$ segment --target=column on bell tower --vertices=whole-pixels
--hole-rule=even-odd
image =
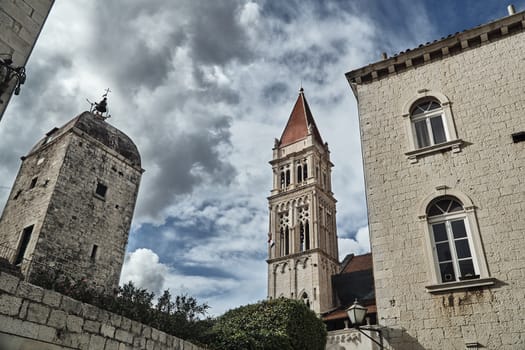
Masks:
[[[331,283],[331,276],[338,268],[337,238],[335,226],[335,206],[336,202],[330,187],[330,172],[332,165],[328,145],[324,143],[318,130],[302,89],[297,100],[280,139],[275,140],[271,164],[273,173],[273,187],[269,198],[269,224],[270,236],[274,243],[269,245],[268,272],[268,294],[270,298],[285,297],[302,300],[318,314],[333,307]],[[333,214],[333,218],[326,217]]]

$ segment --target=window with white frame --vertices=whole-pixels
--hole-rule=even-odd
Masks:
[[[447,97],[438,91],[432,91],[425,89],[420,89],[417,93],[405,102],[402,108],[401,114],[405,122],[405,127],[407,132],[408,150],[405,154],[412,163],[417,163],[419,158],[438,152],[442,152],[450,150],[454,153],[460,152],[463,144],[463,140],[459,139],[456,131],[451,108],[451,103]]]
[[[446,126],[443,116],[443,110],[440,103],[433,99],[426,99],[417,102],[412,108],[410,115],[417,148],[422,148],[447,142],[448,138]]]
[[[431,239],[433,246],[433,254],[439,281],[443,283],[459,281],[480,278],[480,273],[479,268],[473,247],[472,236],[468,218],[462,203],[457,198],[450,196],[440,196],[430,203],[427,209],[427,217]]]

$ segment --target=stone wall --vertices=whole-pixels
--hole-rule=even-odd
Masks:
[[[372,251],[379,324],[389,328],[385,334],[393,349],[459,349],[479,347],[490,349],[524,349],[523,325],[525,321],[525,254],[525,143],[513,143],[511,134],[525,130],[525,33],[520,30],[511,35],[492,41],[484,37],[482,44],[472,41],[474,47],[457,54],[449,55],[366,84],[356,84],[358,98]],[[428,224],[425,218],[424,199],[451,192],[462,193],[472,201],[470,227],[479,231],[481,249],[476,259],[486,261],[489,279],[493,279],[493,285],[458,289],[445,289],[439,293],[431,292],[434,265],[432,253],[428,248]],[[447,149],[423,155],[413,162],[409,158],[411,130],[406,125],[403,106],[419,94],[432,96],[435,92],[447,97],[461,148],[457,150]],[[490,28],[499,30],[495,24]]]
[[[14,66],[24,66],[26,63],[43,25],[55,0],[2,0],[0,3],[0,54],[11,54],[13,59]],[[13,86],[8,92],[3,94],[0,98],[4,103],[0,104],[0,121],[10,96]]]
[[[198,350],[202,348],[153,328],[70,298],[53,291],[43,289],[23,281],[13,276],[0,272],[0,349],[17,350],[25,345],[32,349],[42,349],[121,350],[142,349],[153,350]]]
[[[371,338],[380,343],[380,340],[377,332],[373,332],[365,330],[364,331],[370,338],[353,328],[344,329],[328,332],[327,337],[326,350],[378,350],[381,348],[370,339]]]

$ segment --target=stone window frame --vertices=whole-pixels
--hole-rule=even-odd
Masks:
[[[425,287],[428,293],[436,293],[461,289],[474,288],[478,288],[495,284],[496,280],[490,276],[476,216],[476,208],[471,199],[462,192],[445,186],[438,186],[435,191],[427,196],[420,202],[418,210],[418,219],[421,224],[424,237],[424,250],[427,262],[430,279],[430,284]],[[427,217],[427,208],[433,201],[442,196],[448,196],[457,198],[463,205],[464,211],[462,212],[469,235],[470,234],[469,241],[472,255],[475,261],[479,274],[479,278],[449,282],[441,282],[434,246],[432,238],[429,220]],[[458,215],[449,215],[451,217]]]
[[[402,107],[401,115],[404,120],[409,149],[405,154],[411,163],[417,163],[418,159],[427,155],[450,150],[454,153],[460,152],[464,141],[458,138],[452,112],[450,100],[443,94],[437,91],[433,91],[426,89],[422,89],[406,101]],[[417,145],[414,124],[411,117],[411,109],[419,102],[431,99],[435,100],[441,104],[443,126],[445,130],[447,141],[445,142],[420,148]]]

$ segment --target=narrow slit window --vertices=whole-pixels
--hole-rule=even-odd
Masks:
[[[285,255],[288,255],[290,253],[289,246],[289,231],[287,226],[285,229]]]
[[[14,261],[15,266],[21,263],[22,263],[26,251],[29,243],[34,226],[35,225],[32,225],[25,228],[24,228],[20,242],[18,251]]]
[[[306,181],[308,178],[308,168],[307,164],[304,164],[303,167],[303,181]]]
[[[96,260],[98,249],[98,245],[94,244],[92,248],[90,257],[92,261]]]
[[[31,181],[29,188],[29,189],[33,189],[36,185],[38,180],[38,177],[34,177]]]

